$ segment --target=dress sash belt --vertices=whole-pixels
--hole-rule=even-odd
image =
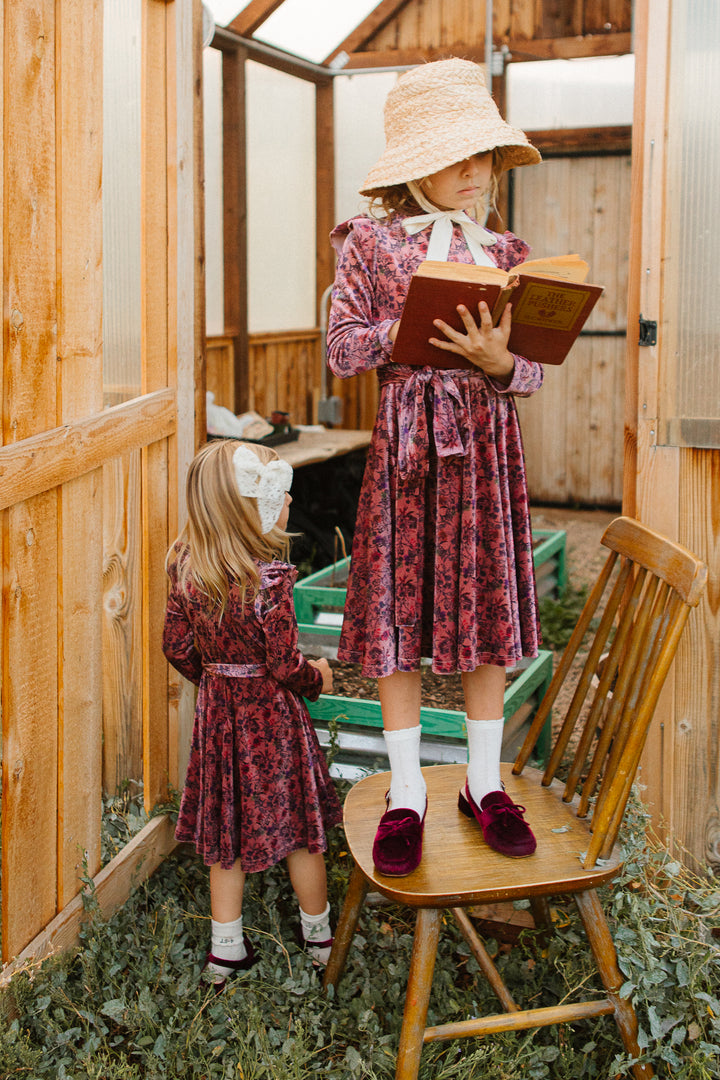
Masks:
[[[204,664],[203,671],[211,675],[220,675],[233,678],[252,678],[265,676],[269,673],[265,664]]]
[[[422,591],[424,571],[426,482],[431,452],[431,437],[427,419],[429,414],[434,450],[439,458],[466,455],[470,428],[468,409],[455,379],[449,371],[428,367],[421,367],[409,372],[402,369],[377,371],[380,383],[402,384],[398,396],[398,471],[395,501],[395,625],[401,627],[412,626],[422,618]]]

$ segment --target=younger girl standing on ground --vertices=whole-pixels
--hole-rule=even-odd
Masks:
[[[287,563],[291,468],[270,448],[225,440],[208,443],[192,461],[187,478],[188,523],[167,557],[171,588],[164,625],[163,650],[171,665],[199,687],[190,756],[175,835],[178,840],[192,843],[210,870],[212,936],[205,969],[219,992],[229,976],[254,964],[254,951],[241,926],[245,875],[267,869],[285,857],[298,902],[302,940],[314,961],[326,963],[332,941],[325,872],[326,829],[342,820],[341,808],[302,696],[313,700],[333,687],[327,660],[306,660],[298,650],[292,590],[297,571]]]
[[[429,657],[437,674],[461,673],[466,704],[469,759],[467,781],[459,796],[459,810],[477,819],[487,843],[513,857],[533,853],[536,841],[521,811],[502,790],[500,764],[506,667],[537,653],[539,643],[529,510],[521,438],[513,396],[533,394],[543,382],[542,366],[508,352],[510,308],[495,329],[484,302],[474,311],[458,307],[464,330],[459,332],[437,319],[438,337],[430,339],[445,360],[450,353],[462,358],[457,371],[393,364],[393,345],[412,274],[425,258],[494,265],[506,270],[525,260],[529,247],[510,233],[492,233],[466,215],[486,196],[492,203],[501,171],[541,160],[525,135],[502,121],[476,63],[453,59],[424,65],[402,75],[385,101],[386,150],[360,189],[380,211],[352,219],[335,230],[333,240],[340,253],[328,333],[328,365],[341,379],[376,368],[380,385],[379,406],[359,502],[339,659],[362,665],[363,675],[377,677],[392,779],[373,850],[376,869],[388,875],[405,875],[420,863],[427,799],[420,763],[421,658]],[[461,369],[467,359],[477,370]]]

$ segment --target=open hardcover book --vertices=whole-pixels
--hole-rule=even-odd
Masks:
[[[589,265],[576,254],[527,261],[507,271],[494,267],[462,263],[427,261],[421,263],[411,281],[392,354],[393,363],[450,368],[474,368],[470,361],[429,344],[430,336],[442,340],[444,335],[432,323],[438,317],[460,332],[466,332],[456,307],[463,303],[477,321],[479,301],[487,303],[496,326],[508,301],[512,303],[512,322],[508,348],[514,353],[544,364],[562,364],[603,290],[602,286],[585,283]]]

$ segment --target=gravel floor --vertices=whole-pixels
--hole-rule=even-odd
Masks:
[[[541,507],[532,510],[532,520],[535,527],[565,529],[567,534],[566,547],[568,574],[570,583],[577,589],[583,585],[590,585],[595,579],[606,559],[607,550],[599,543],[605,528],[619,515],[620,511],[590,510],[580,510],[569,508]]]

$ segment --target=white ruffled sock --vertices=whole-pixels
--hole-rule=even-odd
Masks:
[[[333,937],[330,924],[330,904],[327,903],[325,910],[317,915],[309,915],[299,906],[300,918],[303,938],[305,942],[307,953],[318,963],[326,965],[330,954]]]
[[[466,718],[468,754],[467,784],[474,803],[479,807],[482,800],[489,792],[503,790],[500,772],[500,762],[504,724],[503,717],[497,720],[477,721]]]
[[[237,961],[245,959],[247,952],[244,941],[242,916],[236,920],[226,923],[221,923],[211,919],[211,945],[210,952],[219,960],[223,959]],[[218,981],[232,974],[232,969],[210,961],[205,970],[218,977]]]
[[[390,809],[407,808],[416,811],[421,819],[425,813],[426,803],[426,784],[420,768],[420,724],[410,728],[383,731],[391,769],[390,802]]]

